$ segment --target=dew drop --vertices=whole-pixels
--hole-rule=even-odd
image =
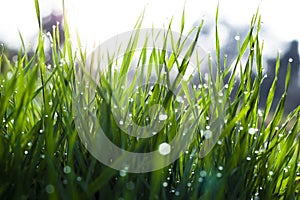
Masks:
[[[163,182],[162,186],[163,184],[163,187],[167,187],[168,185],[168,183],[167,182]]]
[[[45,189],[48,194],[52,194],[55,190],[54,186],[52,184],[48,184]]]
[[[133,182],[131,181],[127,183],[126,184],[126,188],[129,190],[133,190],[135,186]]]
[[[255,128],[249,128],[248,133],[251,135],[255,134],[258,130]]]
[[[261,117],[263,116],[263,114],[261,110],[259,108],[258,111],[258,116]]]
[[[65,166],[63,170],[65,174],[69,174],[71,171],[71,167],[69,166]]]
[[[293,58],[289,58],[288,61],[290,63],[294,62],[293,61]]]
[[[207,173],[205,170],[201,170],[203,171],[200,171],[200,176],[202,177],[206,177]]]
[[[233,38],[237,41],[241,40],[240,39],[240,36],[238,35],[237,35]]]
[[[182,97],[181,96],[177,96],[176,99],[177,102],[182,103],[184,102]]]
[[[159,145],[159,149],[158,150],[161,155],[168,155],[169,154],[171,150],[171,146],[167,143],[163,143]]]
[[[215,175],[219,178],[223,177],[222,176],[222,172],[221,174],[220,172]]]
[[[121,170],[119,173],[121,177],[122,177],[126,176],[127,172],[125,170]]]
[[[159,120],[162,121],[166,120],[168,117],[168,116],[164,114],[160,114],[162,115],[159,115]]]
[[[212,132],[210,130],[206,130],[203,132],[205,139],[208,139],[212,137]]]
[[[130,97],[129,102],[133,103],[131,102],[134,102],[133,98],[131,98]]]

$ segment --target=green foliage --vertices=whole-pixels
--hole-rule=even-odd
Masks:
[[[212,85],[199,78],[200,84],[192,89],[192,93],[199,98],[197,102],[201,116],[194,141],[180,158],[167,167],[153,172],[137,174],[119,172],[100,163],[88,152],[80,140],[74,123],[75,114],[72,108],[72,93],[76,84],[75,68],[86,60],[86,52],[80,49],[74,51],[70,42],[70,35],[65,15],[65,45],[60,45],[58,28],[53,28],[51,53],[53,58],[53,63],[50,68],[45,60],[44,41],[41,30],[37,48],[33,56],[28,58],[25,47],[20,52],[16,62],[10,62],[1,51],[0,62],[4,61],[0,77],[0,199],[96,199],[100,198],[115,199],[200,199],[297,199],[300,195],[300,149],[299,128],[300,106],[287,116],[283,114],[286,92],[282,97],[274,114],[269,113],[274,96],[278,72],[279,66],[279,54],[277,59],[276,76],[268,96],[266,109],[262,110],[258,107],[260,88],[263,78],[262,70],[264,65],[262,55],[263,44],[259,40],[260,18],[258,12],[253,16],[248,33],[240,47],[236,62],[228,67],[225,61],[222,67],[218,28],[218,10],[216,17],[216,67],[209,63],[209,69],[217,68],[216,74],[210,73],[211,78],[216,83]],[[97,91],[97,101],[99,117],[104,128],[111,131],[110,139],[115,143],[129,150],[149,151],[163,141],[169,140],[174,136],[179,125],[174,117],[168,119],[173,125],[149,141],[141,139],[138,143],[135,138],[126,135],[116,125],[109,111],[114,100],[109,92],[112,87],[107,79],[108,75],[104,73]],[[209,122],[212,94],[221,91],[224,96],[221,106],[225,110],[224,123],[221,137],[210,153],[202,158],[200,154],[205,127],[213,125]],[[194,42],[181,63],[177,56],[182,49],[180,45],[182,41],[173,41],[172,48],[174,53],[168,58],[166,50],[153,49],[149,56],[145,48],[139,55],[139,65],[162,63],[167,65],[167,73],[174,67],[178,67],[180,74],[184,75],[191,54],[201,31],[202,24],[196,31]],[[147,111],[146,99],[151,103],[158,102],[164,105],[168,112],[173,112],[177,107],[183,114],[183,108],[179,107],[164,88],[154,87],[153,92],[155,97],[167,96],[167,98],[148,98],[143,91],[133,96],[135,100],[130,108],[139,123],[146,123],[141,114]],[[133,57],[138,35],[133,35],[127,49],[130,53],[125,55],[121,65],[121,74],[114,78],[121,82],[114,87],[119,88],[126,77]],[[39,26],[41,27],[40,14],[37,0],[35,2]],[[287,91],[290,73],[287,73],[285,92]],[[252,80],[253,67],[257,69],[257,76]],[[136,26],[136,30],[140,30],[142,16]],[[181,26],[181,34],[184,28],[184,11]],[[238,88],[233,99],[231,98],[234,87]],[[231,73],[228,83],[224,84],[224,79]],[[238,69],[240,82],[236,82]],[[241,58],[246,58],[245,64],[241,63]],[[139,74],[134,74],[137,82]]]

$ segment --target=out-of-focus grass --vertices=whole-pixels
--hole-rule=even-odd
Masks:
[[[286,96],[285,92],[274,113],[269,114],[276,87],[276,77],[269,93],[266,109],[259,109],[258,104],[261,84],[263,80],[263,44],[259,38],[260,18],[257,12],[251,20],[248,34],[240,44],[236,62],[231,65],[221,64],[221,57],[218,27],[218,13],[216,19],[216,66],[211,62],[209,67],[216,69],[217,73],[210,76],[214,80],[214,85],[199,78],[199,85],[192,87],[195,96],[200,97],[197,102],[199,110],[203,115],[199,122],[195,140],[181,157],[167,167],[150,173],[136,174],[120,172],[103,165],[88,152],[78,137],[74,121],[76,117],[72,105],[72,93],[76,84],[75,67],[76,63],[85,63],[86,52],[82,50],[74,50],[70,42],[70,35],[66,19],[64,23],[65,45],[60,45],[58,28],[54,27],[51,39],[51,52],[54,58],[51,66],[45,62],[44,35],[40,30],[37,49],[31,58],[26,55],[24,46],[20,51],[16,62],[9,61],[4,53],[0,53],[0,63],[4,63],[1,67],[3,71],[0,76],[0,199],[96,199],[100,198],[117,199],[181,199],[185,198],[200,199],[298,199],[300,194],[299,121],[299,107],[287,116],[282,116]],[[100,92],[109,90],[110,85],[100,84],[98,100],[99,118],[112,131],[111,139],[117,144],[123,144],[124,148],[146,150],[156,148],[158,143],[175,134],[178,124],[171,117],[172,128],[165,128],[162,132],[149,142],[140,143],[132,137],[125,136],[113,122],[111,114],[107,113],[111,105],[105,103],[106,97]],[[217,89],[222,92],[225,117],[222,133],[217,144],[208,155],[203,158],[199,156],[203,137],[202,132],[210,125],[209,112],[202,111],[210,108],[211,94]],[[184,76],[186,62],[178,66],[178,62],[171,62],[163,50],[153,49],[151,61],[169,63],[168,70],[176,66]],[[138,117],[139,109],[147,107],[144,103],[146,96],[136,94],[132,109]],[[168,101],[168,112],[173,112],[175,108],[181,109],[175,101]],[[127,75],[126,67],[130,65],[130,59],[122,59],[123,75]],[[155,88],[154,93],[158,96],[165,94],[164,88]],[[165,99],[148,98],[149,103],[156,101],[163,104]],[[238,89],[232,102],[230,96],[234,87]],[[253,67],[257,70],[257,77],[252,81]],[[236,73],[240,70],[239,84],[235,83]],[[143,62],[148,55],[142,51],[140,57]],[[40,19],[38,1],[36,1],[37,18]],[[289,73],[286,74],[286,92],[288,90]],[[276,70],[278,73],[279,65],[280,55],[278,55]],[[241,61],[242,56],[248,61],[243,65]],[[184,16],[182,22],[182,33],[184,26]],[[227,84],[223,81],[229,76]],[[42,22],[38,20],[40,28]]]

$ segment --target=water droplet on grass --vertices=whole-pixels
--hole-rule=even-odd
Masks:
[[[162,121],[166,120],[168,117],[168,116],[164,114],[160,114],[162,115],[159,115],[159,120]]]
[[[181,96],[177,96],[176,99],[177,102],[182,103],[184,102],[183,98]]]
[[[127,172],[125,170],[121,170],[119,173],[121,177],[122,177],[126,176]]]
[[[208,139],[212,137],[212,132],[209,130],[205,130],[203,133],[203,134],[206,140],[207,139]]]
[[[240,36],[238,35],[237,35],[233,38],[237,41],[241,40],[240,39]]]
[[[159,145],[159,149],[158,150],[161,155],[168,155],[169,154],[171,150],[171,146],[167,143],[163,143]]]
[[[133,190],[135,186],[133,182],[131,181],[127,183],[126,184],[126,188],[129,190]]]
[[[253,128],[249,128],[248,133],[251,135],[255,134],[258,130],[259,129]]]
[[[50,194],[54,193],[55,189],[53,185],[52,184],[48,184],[45,189],[48,194]]]
[[[163,187],[167,187],[168,185],[168,183],[167,182],[163,182],[162,186],[163,184]]]
[[[207,173],[205,170],[201,170],[203,171],[200,171],[200,176],[202,177],[206,177]]]
[[[132,102],[130,103],[134,102],[134,99],[133,98],[129,98],[129,102]]]
[[[71,171],[71,167],[69,166],[65,166],[63,170],[65,174],[69,174]]]
[[[263,114],[261,110],[259,108],[258,111],[258,116],[261,117],[263,116]]]

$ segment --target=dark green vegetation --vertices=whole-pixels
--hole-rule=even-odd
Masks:
[[[269,114],[275,92],[276,76],[268,95],[267,106],[263,109],[259,109],[258,104],[261,84],[264,78],[262,73],[263,63],[262,53],[263,45],[259,38],[260,18],[256,12],[251,21],[247,37],[238,45],[239,51],[236,62],[229,66],[225,63],[221,64],[221,56],[216,16],[216,65],[209,66],[217,69],[216,78],[211,77],[215,85],[207,84],[200,78],[200,87],[194,88],[194,92],[199,98],[197,104],[202,113],[199,123],[198,133],[189,148],[177,161],[165,168],[150,173],[134,174],[116,171],[98,162],[86,149],[79,139],[74,121],[75,115],[72,108],[72,94],[76,80],[75,71],[75,62],[84,63],[86,56],[84,51],[72,49],[69,30],[65,20],[65,43],[61,48],[58,29],[54,28],[52,36],[52,51],[53,63],[51,67],[46,63],[42,30],[40,33],[38,46],[32,58],[27,56],[25,45],[20,51],[16,62],[9,61],[4,54],[0,54],[0,63],[4,63],[1,67],[0,86],[0,199],[7,199],[73,199],[96,199],[100,198],[113,199],[183,199],[187,197],[194,199],[297,199],[300,195],[300,149],[299,128],[300,106],[284,117],[285,92],[277,106],[275,113]],[[217,144],[209,154],[203,158],[199,157],[202,139],[201,131],[209,125],[211,94],[217,89],[223,92],[225,118],[221,136]],[[110,122],[112,133],[112,140],[117,143],[125,143],[126,148],[135,149],[139,147],[138,140],[124,134]],[[113,120],[109,114],[102,109],[110,109],[101,92],[109,90],[109,85],[100,84],[98,99],[99,118],[105,122]],[[163,50],[155,50],[152,55],[157,58],[156,62],[165,62],[175,67],[184,68],[188,63],[183,62],[176,66],[176,62],[169,60]],[[177,125],[175,120],[169,132],[163,131],[151,140],[165,141],[166,135],[175,135]],[[167,108],[170,113],[177,105],[171,101]],[[240,71],[240,84],[235,84],[235,74]],[[233,100],[229,97],[234,87],[238,88]],[[287,73],[285,91],[288,90],[290,73]],[[252,81],[252,72],[256,67],[257,77]],[[241,57],[247,58],[247,63],[241,64]],[[139,103],[145,101],[145,96],[141,95]],[[278,73],[280,56],[279,54],[276,69]],[[230,77],[228,83],[223,84],[225,77]],[[36,0],[38,20],[40,15]],[[184,26],[184,17],[182,17],[182,29]],[[129,63],[125,63],[121,65],[125,68]],[[163,91],[156,89],[158,93]]]

